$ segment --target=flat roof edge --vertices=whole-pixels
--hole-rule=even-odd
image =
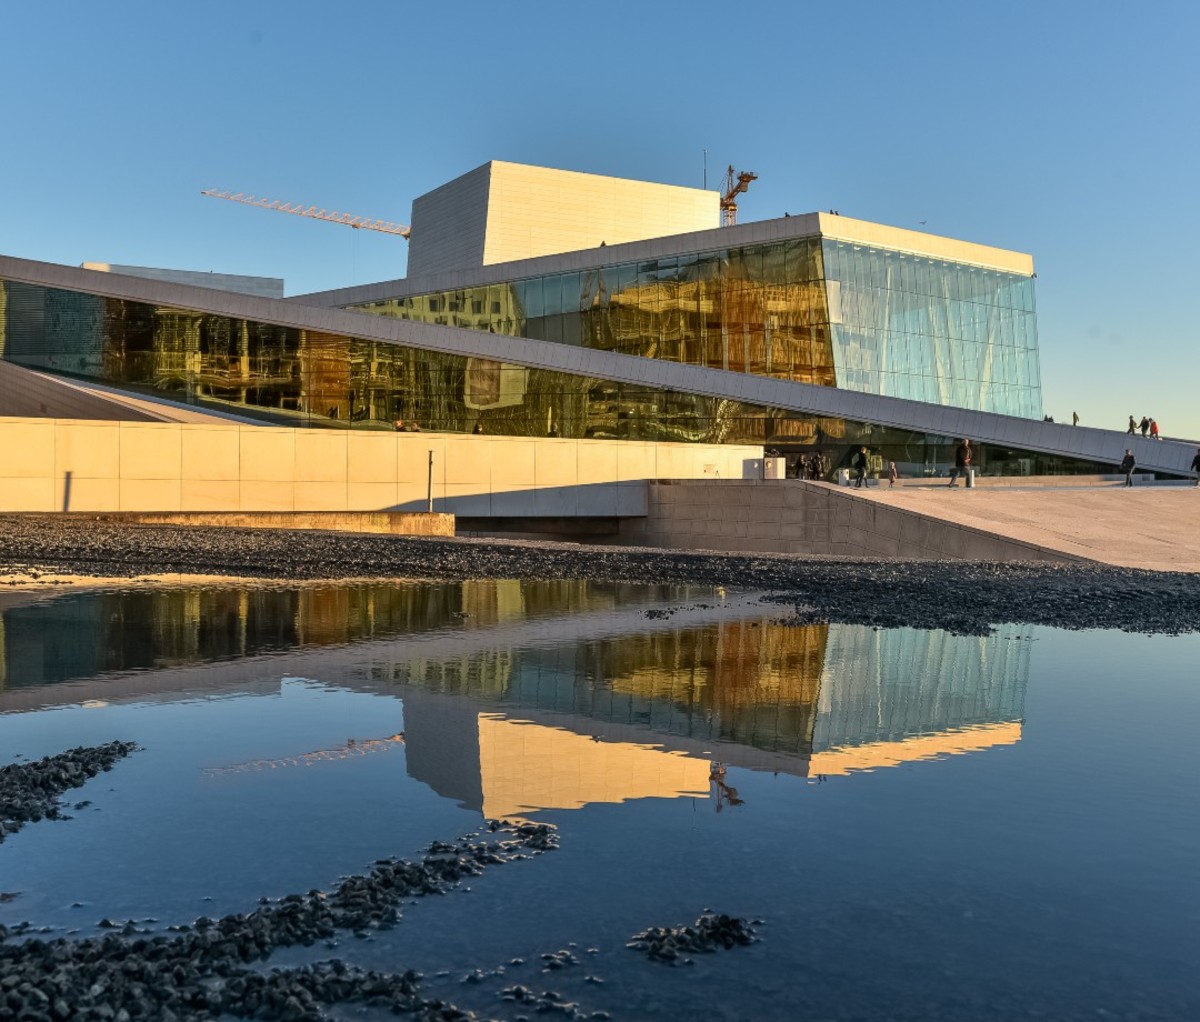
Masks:
[[[809,213],[727,227],[722,227],[475,267],[465,270],[452,270],[290,296],[286,301],[310,306],[337,307],[438,291],[454,290],[560,272],[584,271],[611,263],[698,253],[730,246],[740,246],[817,236],[957,262],[1027,276],[1034,275],[1033,257],[1029,254],[828,213]]]

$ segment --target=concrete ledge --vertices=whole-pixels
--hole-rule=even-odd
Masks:
[[[66,516],[136,524],[291,530],[310,530],[414,536],[454,537],[455,533],[455,515],[439,513],[361,512],[240,512],[154,513],[131,512],[114,514],[80,514]]]
[[[1078,553],[998,534],[985,527],[940,519],[927,513],[864,500],[863,492],[797,480],[676,480],[650,482],[647,519],[636,524],[621,522],[621,541],[629,544],[731,552],[771,552],[797,555],[1017,561],[1079,561],[1091,559]]]

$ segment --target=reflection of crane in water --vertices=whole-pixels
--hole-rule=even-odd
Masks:
[[[208,768],[203,773],[210,776],[254,770],[265,770],[296,766],[309,766],[318,762],[330,762],[387,750],[405,744],[405,733],[401,732],[383,738],[360,740],[350,739],[341,747],[273,759],[254,760],[228,766]]]
[[[726,768],[723,763],[715,761],[711,764],[709,779],[714,787],[716,812],[721,812],[727,802],[731,806],[739,806],[745,803],[739,795],[737,789],[725,783]]]

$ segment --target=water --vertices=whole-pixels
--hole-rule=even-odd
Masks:
[[[481,582],[477,584],[16,594],[1,596],[0,763],[125,738],[144,748],[66,798],[73,820],[31,824],[0,846],[0,921],[90,933],[100,919],[155,919],[154,927],[251,908],[258,898],[323,887],[385,855],[415,856],[427,842],[473,831],[486,815],[531,818],[558,826],[562,850],[492,870],[452,895],[406,906],[401,925],[368,941],[276,953],[274,964],[338,955],[375,968],[424,971],[430,991],[493,1018],[521,1014],[496,993],[516,981],[622,1018],[1200,1018],[1194,968],[1200,946],[1200,806],[1196,787],[1200,636],[1152,637],[1007,626],[988,638],[846,626],[797,626],[752,595],[658,587]],[[645,926],[690,923],[705,907],[762,920],[759,943],[672,969],[646,960],[623,945]],[[543,975],[539,956],[575,943],[580,966]],[[517,957],[527,962],[475,986],[460,981],[471,968],[492,969]]]

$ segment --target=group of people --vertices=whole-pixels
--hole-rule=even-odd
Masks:
[[[418,422],[414,421],[406,421],[402,419],[397,419],[394,424],[395,431],[400,432],[421,432],[421,428]]]
[[[1127,434],[1134,435],[1140,430],[1141,436],[1144,438],[1148,437],[1157,440],[1161,439],[1158,423],[1153,417],[1143,416],[1139,423],[1135,419],[1133,415],[1129,415]]]
[[[829,460],[822,452],[814,452],[810,454],[801,454],[797,460],[796,467],[796,478],[816,481],[824,478],[829,469]]]

